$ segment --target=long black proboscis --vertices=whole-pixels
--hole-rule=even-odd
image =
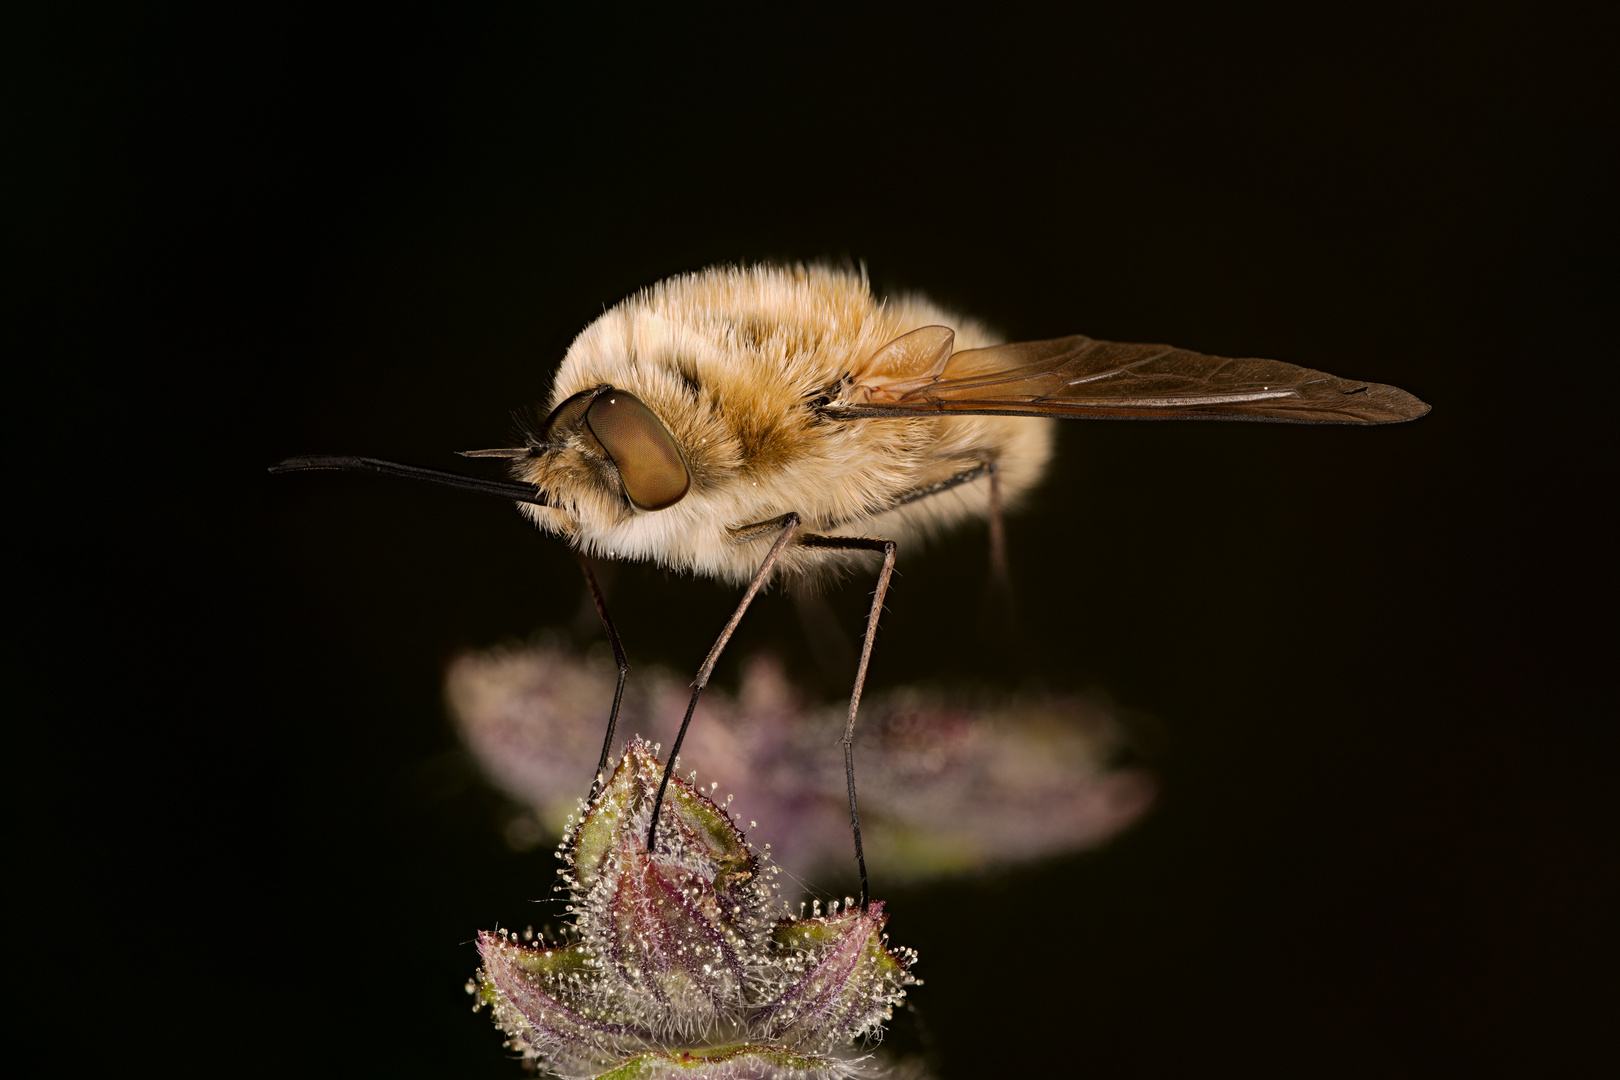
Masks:
[[[307,455],[288,458],[269,468],[271,473],[317,470],[342,470],[363,471],[435,483],[463,490],[541,506],[550,506],[544,492],[530,484],[481,478],[454,472],[366,457],[339,455]]]

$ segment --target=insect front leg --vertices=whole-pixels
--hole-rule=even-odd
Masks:
[[[859,823],[853,765],[853,742],[855,722],[866,678],[876,631],[896,559],[896,544],[893,540],[878,538],[806,536],[800,540],[806,546],[835,550],[860,550],[881,551],[884,557],[868,618],[855,680],[851,696],[842,743],[845,755],[847,787],[853,838],[861,885],[861,911],[867,911],[869,901],[869,888]]]
[[[801,521],[797,513],[791,512],[768,524],[780,527],[780,533],[749,585],[738,606],[708,654],[693,683],[693,693],[677,736],[669,754],[652,813],[647,840],[648,852],[653,850],[663,798],[698,701],[721,654],[752,601],[763,585],[781,553],[792,541]]]
[[[576,554],[593,601],[614,654],[618,669],[617,683],[600,758],[587,801],[587,805],[595,800],[604,782],[629,669],[626,655],[606,605],[605,596],[587,556]]]

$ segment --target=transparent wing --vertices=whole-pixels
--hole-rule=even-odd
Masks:
[[[1218,419],[1308,423],[1393,424],[1423,416],[1430,406],[1394,386],[1345,379],[1283,362],[1257,358],[1237,359],[1205,355],[1164,345],[1107,342],[1077,335],[1051,340],[1008,344],[953,353],[941,368],[912,381],[865,385],[862,372],[855,372],[849,392],[826,408],[829,415],[844,418],[950,413],[1141,419]]]

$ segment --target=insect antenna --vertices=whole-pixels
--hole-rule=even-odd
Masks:
[[[470,458],[494,458],[513,459],[537,456],[538,449],[531,447],[523,448],[499,448],[463,451],[458,451],[459,456]]]

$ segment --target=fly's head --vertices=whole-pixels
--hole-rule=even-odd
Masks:
[[[603,383],[571,395],[555,407],[538,430],[528,434],[523,452],[513,463],[513,475],[546,491],[553,507],[576,520],[614,523],[637,515],[664,511],[682,501],[692,487],[692,476],[686,455],[659,414],[631,392]]]

